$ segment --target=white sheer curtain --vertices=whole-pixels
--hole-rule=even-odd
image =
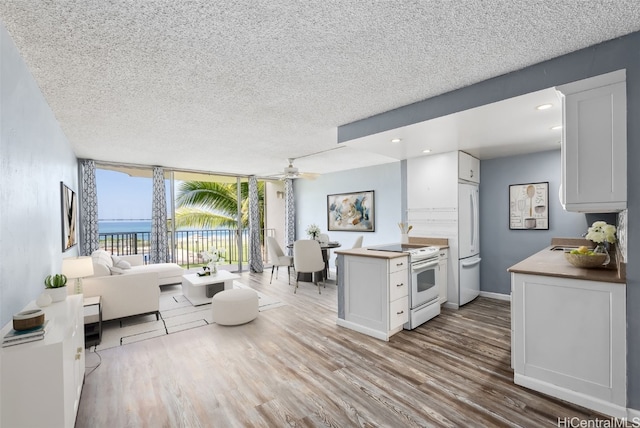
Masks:
[[[259,273],[263,273],[263,264],[261,244],[260,212],[259,207],[259,199],[257,178],[254,176],[250,176],[248,185],[249,195],[249,263],[251,272]]]
[[[153,188],[152,211],[152,219],[150,245],[150,263],[163,263],[168,261],[167,219],[167,209],[165,185],[163,168],[159,167],[153,167]]]
[[[292,244],[295,240],[295,209],[293,189],[293,179],[285,179],[285,231],[286,245]],[[291,248],[289,252],[291,255]]]
[[[87,256],[99,248],[98,213],[96,174],[95,160],[82,160],[80,163],[81,185],[81,195],[80,214],[81,246],[80,251],[81,255]]]

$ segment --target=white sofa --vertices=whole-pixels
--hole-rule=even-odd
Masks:
[[[142,255],[112,257],[107,251],[97,250],[92,254],[94,271],[94,276],[83,279],[83,292],[86,297],[102,296],[102,315],[104,321],[142,314],[155,314],[157,319],[159,314],[159,307],[160,285],[172,284],[181,282],[184,271],[179,265],[172,263],[152,264],[144,265]]]

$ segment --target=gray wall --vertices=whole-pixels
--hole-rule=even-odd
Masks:
[[[295,179],[294,184],[294,193],[296,209],[296,239],[306,239],[305,230],[309,224],[316,223],[323,231],[327,232],[327,195],[332,194],[374,190],[374,212],[375,232],[328,232],[331,240],[340,242],[343,248],[350,248],[357,237],[363,235],[363,247],[378,244],[396,243],[400,241],[400,233],[397,225],[401,220],[402,216],[401,205],[401,161],[387,164],[322,175],[316,180]],[[331,257],[331,264],[334,269],[335,258]]]
[[[481,162],[482,179],[480,185],[480,237],[482,261],[481,270],[481,291],[510,294],[510,276],[506,269],[550,244],[551,237],[577,237],[586,232],[588,225],[584,214],[566,212],[562,208],[557,194],[560,182],[560,149],[528,155],[523,155],[486,160]],[[537,182],[549,182],[549,230],[509,230],[509,185],[514,184],[535,183]]]
[[[62,254],[62,233],[60,180],[77,191],[77,160],[57,121],[24,63],[5,28],[0,24],[0,205],[0,326],[5,324],[30,301],[35,299],[44,290],[43,279],[47,274],[60,271],[62,258],[77,255],[77,246]]]
[[[640,32],[584,49],[473,85],[356,122],[338,128],[338,138],[340,142],[370,134],[441,116],[535,91],[625,68],[627,81],[628,195],[628,260],[638,260],[640,256],[640,218],[637,214],[640,209],[640,170],[636,165],[640,162],[640,110]],[[640,263],[629,263],[627,271],[627,326],[628,406],[640,410],[640,312]],[[486,169],[482,168],[483,180]]]

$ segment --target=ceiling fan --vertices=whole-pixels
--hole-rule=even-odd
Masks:
[[[343,146],[333,148],[300,156],[293,158],[288,158],[288,166],[284,168],[283,173],[281,174],[277,174],[280,180],[301,178],[308,179],[312,180],[317,178],[320,174],[308,172],[301,172],[298,168],[293,165],[293,162],[298,159],[312,156],[338,149],[345,147]]]

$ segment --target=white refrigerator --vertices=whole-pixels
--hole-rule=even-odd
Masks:
[[[465,183],[459,183],[458,199],[458,231],[459,307],[473,300],[479,295],[480,289],[480,263],[481,259],[480,255],[479,238],[479,190],[477,184]]]

